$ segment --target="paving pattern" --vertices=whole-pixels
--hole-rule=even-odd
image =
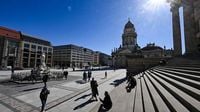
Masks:
[[[126,71],[124,70],[118,70],[115,72],[111,71],[107,72],[110,74],[107,79],[103,79],[103,73],[106,71],[96,72],[94,73],[94,77],[98,80],[100,93],[99,97],[103,98],[104,91],[109,91],[113,104],[113,106],[109,112],[200,112],[200,67],[191,67],[183,66],[185,67],[171,66],[159,66],[148,70],[135,76],[137,82],[137,86],[129,93],[126,92],[125,88],[127,84],[124,79]],[[49,89],[53,92],[47,104],[47,112],[98,112],[100,105],[100,101],[93,101],[89,100],[91,96],[91,92],[89,83],[80,84],[75,82],[80,81],[80,79],[70,82],[62,83],[50,86]],[[40,108],[40,103],[33,103],[38,101],[36,98],[39,91],[35,90],[31,93],[29,92],[25,94],[8,96],[4,94],[0,94],[0,110],[2,109],[6,112],[22,112],[30,112],[34,111],[37,112]],[[73,74],[77,76],[81,76],[83,74],[78,74],[74,72]],[[30,100],[26,99],[32,96],[34,97]]]

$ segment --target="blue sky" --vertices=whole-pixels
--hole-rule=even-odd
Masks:
[[[2,26],[21,31],[26,34],[32,35],[40,38],[48,40],[54,45],[74,44],[82,46],[109,54],[114,47],[119,47],[121,43],[121,37],[123,30],[124,26],[128,20],[129,17],[135,26],[138,35],[137,39],[140,46],[143,47],[150,42],[155,42],[156,45],[163,47],[164,45],[168,48],[172,48],[172,31],[171,14],[169,4],[165,3],[153,3],[157,0],[0,0],[1,7],[0,8],[0,26]]]

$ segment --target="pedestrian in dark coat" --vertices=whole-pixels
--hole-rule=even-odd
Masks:
[[[44,86],[40,93],[40,99],[42,104],[41,111],[42,112],[45,110],[46,101],[47,101],[48,94],[50,94],[50,91],[46,88],[48,87]]]
[[[46,74],[45,74],[42,79],[45,87],[46,87],[47,83],[46,85],[48,79],[48,75]]]
[[[105,96],[103,101],[101,98],[99,98],[102,103],[100,107],[101,110],[107,110],[107,111],[111,109],[112,107],[112,102],[109,94],[106,90],[104,94]]]
[[[107,70],[105,73],[105,78],[107,78]]]
[[[96,102],[98,99],[97,100],[98,90],[98,85],[96,79],[95,81],[93,77],[91,82],[90,82],[92,94],[92,98],[91,99],[95,98]]]
[[[68,71],[64,71],[65,80],[66,78],[67,80],[68,75]]]
[[[87,79],[87,74],[84,70],[83,77],[83,79],[86,83]]]
[[[88,71],[88,80],[89,82],[92,75],[92,72],[90,71]]]

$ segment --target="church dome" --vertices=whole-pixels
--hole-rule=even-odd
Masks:
[[[128,28],[134,28],[134,26],[131,22],[130,20],[126,23],[125,28],[125,29]]]

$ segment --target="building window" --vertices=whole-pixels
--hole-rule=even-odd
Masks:
[[[47,52],[47,47],[43,47],[43,52]]]
[[[24,45],[24,49],[25,48],[29,49],[30,45],[25,43]]]

